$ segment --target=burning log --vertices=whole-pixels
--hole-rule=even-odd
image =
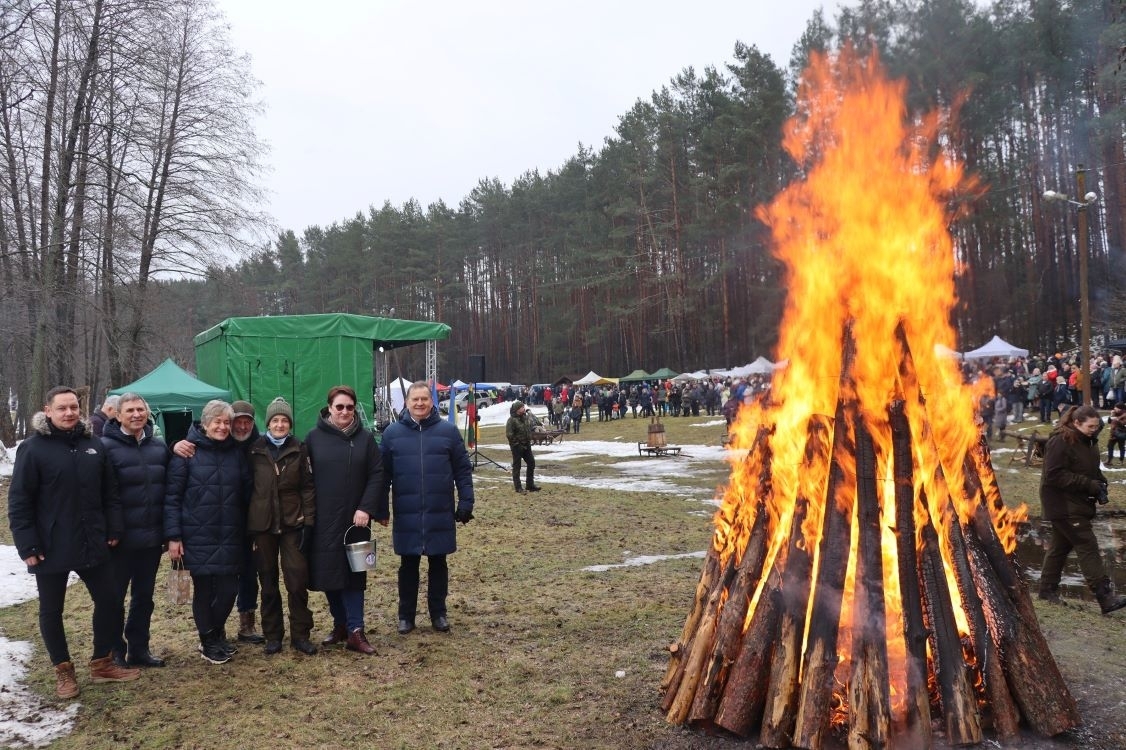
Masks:
[[[747,734],[757,722],[762,713],[768,684],[760,677],[771,659],[775,642],[781,606],[780,576],[774,568],[758,601],[725,690],[716,713],[715,724],[741,735]]]
[[[818,750],[830,722],[830,704],[838,658],[836,648],[842,602],[850,548],[851,503],[842,501],[849,485],[844,467],[853,463],[854,441],[850,424],[856,413],[841,401],[838,405],[834,422],[833,444],[822,536],[818,554],[820,561],[813,595],[813,605],[802,672],[803,676],[793,739],[794,747]]]
[[[736,570],[733,556],[728,560],[717,586],[713,587],[702,609],[696,632],[686,646],[687,656],[670,682],[670,686],[662,706],[670,722],[683,723],[686,719],[707,653],[707,646],[714,634],[717,615],[727,589],[734,577]]]
[[[705,560],[705,564],[695,591],[693,608],[683,627],[680,639],[669,646],[671,656],[661,688],[669,704],[675,695],[676,689],[683,674],[683,655],[697,632],[709,599],[718,582],[720,570],[720,560],[718,550],[713,546],[708,550]],[[662,703],[662,710],[667,711],[669,706]]]
[[[883,581],[882,536],[880,522],[880,503],[877,486],[877,461],[872,439],[862,420],[856,426],[857,485],[856,491],[858,539],[857,550],[856,585],[854,590],[852,630],[852,667],[849,685],[849,748],[885,748],[890,732],[890,704],[885,603]]]
[[[720,697],[728,679],[728,672],[735,660],[741,640],[745,651],[747,638],[743,634],[743,626],[752,597],[760,581],[767,552],[765,504],[760,503],[751,537],[719,619],[713,649],[707,664],[702,684],[697,690],[688,719],[692,722],[705,722],[717,715],[716,710]]]
[[[892,435],[895,494],[896,546],[903,618],[906,659],[906,685],[905,708],[902,724],[896,732],[897,742],[902,746],[928,750],[931,746],[929,693],[927,688],[926,629],[923,617],[922,598],[918,582],[918,558],[915,541],[913,461],[911,453],[910,429],[905,412],[905,403],[898,399],[889,408],[889,423]]]
[[[798,700],[802,646],[813,561],[812,556],[804,541],[802,527],[806,519],[810,504],[808,497],[799,497],[791,523],[790,534],[785,557],[786,562],[782,588],[783,601],[779,631],[774,647],[759,743],[768,748],[785,748],[791,745]],[[802,468],[803,473],[812,471],[820,457],[829,452],[829,421],[827,417],[816,416],[811,419]]]
[[[981,497],[983,502],[976,509],[972,524],[967,530],[967,537],[980,546],[982,560],[979,565],[984,575],[996,576],[997,584],[1006,593],[1008,606],[1002,609],[1000,603],[1006,601],[999,596],[997,610],[990,618],[991,624],[1003,625],[994,636],[1000,653],[1004,654],[1002,666],[1013,696],[1019,706],[1022,715],[1033,729],[1044,736],[1053,736],[1079,725],[1081,721],[1077,706],[1067,687],[1038,624],[1028,588],[1019,575],[1011,559],[1005,552],[990,519],[986,504],[991,485],[997,503],[1000,496],[987,450],[981,445],[966,460],[975,469],[966,472],[967,482],[982,482],[982,492],[971,495]]]
[[[932,524],[928,523],[921,528],[923,548],[919,574],[923,584],[926,617],[931,635],[933,670],[940,688],[940,696],[948,739],[951,745],[977,744],[982,738],[980,720],[972,688],[969,682],[940,550],[938,536]]]

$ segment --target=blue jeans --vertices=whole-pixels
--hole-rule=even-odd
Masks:
[[[365,591],[360,589],[344,589],[325,592],[331,614],[333,618],[334,626],[344,624],[349,632],[364,628],[364,607]]]

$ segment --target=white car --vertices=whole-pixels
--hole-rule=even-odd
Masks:
[[[475,402],[478,410],[492,405],[496,402],[495,393],[487,391],[479,391],[475,393]],[[456,394],[454,398],[455,407],[459,413],[465,411],[468,401],[468,391],[461,391]],[[449,410],[449,398],[439,402],[438,406],[440,413],[446,414]]]

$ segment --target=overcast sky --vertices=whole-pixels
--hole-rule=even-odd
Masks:
[[[526,170],[554,170],[577,151],[579,142],[598,148],[637,99],[646,98],[684,68],[731,63],[736,40],[758,47],[785,70],[793,47],[816,7],[824,7],[830,20],[835,16],[838,0],[696,0],[573,0],[566,2],[499,0],[457,1],[328,0],[319,4],[289,0],[216,0],[230,23],[234,47],[248,53],[266,111],[258,123],[259,136],[270,144],[267,207],[281,228],[301,232],[310,225],[328,226],[389,200],[397,206],[414,197],[425,207],[440,198],[455,207],[483,178],[496,177],[507,185]]]

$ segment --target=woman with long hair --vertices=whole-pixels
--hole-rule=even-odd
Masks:
[[[1126,607],[1126,598],[1115,596],[1113,585],[1106,572],[1091,523],[1096,514],[1096,505],[1107,503],[1107,481],[1100,468],[1100,454],[1097,438],[1102,425],[1100,414],[1090,405],[1072,406],[1064,411],[1058,426],[1049,437],[1045,447],[1040,492],[1043,515],[1052,525],[1052,534],[1042,565],[1039,593],[1041,599],[1058,603],[1060,598],[1058,589],[1065,560],[1073,549],[1076,553],[1082,574],[1095,596],[1104,614]]]

